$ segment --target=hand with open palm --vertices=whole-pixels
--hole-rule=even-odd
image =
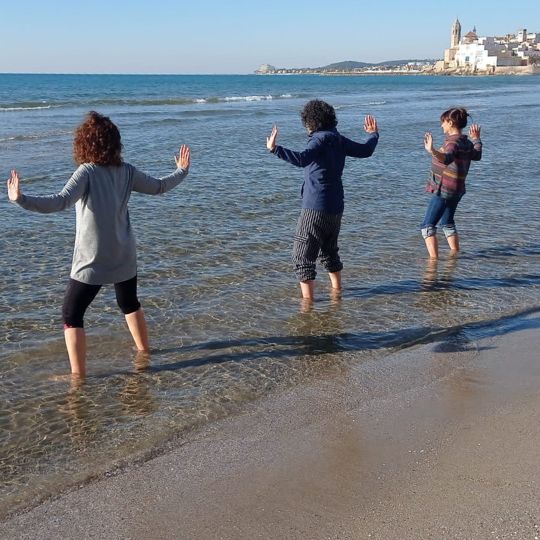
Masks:
[[[180,168],[184,170],[188,170],[190,166],[190,148],[186,145],[181,145],[178,157],[176,155],[174,156],[177,168]]]
[[[16,170],[11,170],[11,177],[7,181],[8,195],[9,201],[15,202],[21,198],[22,194],[20,187],[20,182],[18,174]]]
[[[273,152],[276,146],[276,142],[279,131],[278,127],[275,124],[272,129],[272,131],[270,135],[267,139],[266,145],[268,150],[272,152]]]

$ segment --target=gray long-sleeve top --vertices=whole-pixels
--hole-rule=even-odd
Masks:
[[[134,234],[129,220],[128,203],[132,191],[155,195],[163,193],[176,187],[187,175],[189,171],[179,168],[173,173],[160,179],[149,176],[127,163],[117,166],[101,166],[93,164],[81,164],[59,194],[43,197],[23,195],[15,202],[27,210],[43,213],[49,213],[63,210],[76,204],[76,235],[71,274],[71,278],[89,284],[117,283],[133,278],[137,272],[136,247]]]

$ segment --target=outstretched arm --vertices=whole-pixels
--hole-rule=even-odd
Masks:
[[[372,155],[377,145],[379,137],[377,122],[373,116],[367,115],[364,120],[364,130],[371,135],[365,143],[357,143],[343,136],[343,140],[345,144],[345,152],[347,156],[361,158],[366,158]]]
[[[299,167],[304,167],[310,164],[316,157],[320,149],[320,141],[312,138],[308,143],[307,148],[302,152],[293,151],[276,144],[277,138],[279,131],[278,127],[274,124],[270,135],[267,139],[266,145],[268,150],[287,162]]]
[[[17,171],[11,170],[11,176],[7,183],[9,200],[28,210],[43,213],[50,213],[60,211],[73,206],[86,192],[88,180],[88,175],[85,168],[80,166],[73,174],[60,193],[50,196],[27,196],[23,194],[20,188],[20,179]]]
[[[134,168],[133,186],[133,190],[137,192],[154,195],[164,193],[172,189],[181,183],[188,174],[190,165],[190,148],[184,144],[180,148],[179,155],[174,157],[178,169],[173,173],[167,176],[160,178],[155,178],[140,171]]]

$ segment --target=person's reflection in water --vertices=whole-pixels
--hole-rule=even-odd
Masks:
[[[130,416],[146,416],[156,411],[158,407],[150,391],[149,384],[149,376],[144,373],[150,365],[150,354],[143,351],[137,351],[134,360],[134,373],[126,376],[122,387],[119,394],[119,400],[122,406],[124,413]]]
[[[343,289],[339,289],[331,288],[330,293],[330,302],[332,306],[337,307],[341,304],[342,299]]]
[[[300,300],[299,309],[300,313],[305,314],[312,312],[312,311],[314,307],[314,302],[312,299],[306,298],[301,298]]]
[[[438,292],[449,291],[454,280],[454,276],[458,262],[458,256],[449,256],[446,261],[443,272],[439,274],[439,269],[440,259],[427,259],[421,284],[421,288],[423,292],[435,291]]]
[[[441,271],[441,259],[427,259],[424,271],[420,285],[420,293],[418,294],[415,302],[416,306],[429,316],[432,320],[432,324],[440,326],[447,326],[456,323],[452,323],[456,307],[460,302],[460,294],[459,290],[453,287],[454,276],[458,263],[458,257],[452,256],[447,258]]]
[[[288,322],[290,337],[296,350],[291,356],[291,363],[295,368],[298,374],[304,376],[319,376],[323,374],[332,374],[343,373],[346,368],[342,362],[341,354],[344,348],[342,335],[343,331],[342,297],[341,292],[330,293],[330,300],[317,302],[307,299],[301,299],[299,313],[291,317]]]
[[[119,394],[119,400],[122,405],[123,412],[130,416],[146,416],[156,411],[158,407],[150,391],[147,378],[141,374],[133,374],[126,377],[124,384]]]
[[[422,291],[427,291],[435,289],[438,281],[438,259],[432,258],[427,259],[422,279],[421,286]]]
[[[65,416],[66,428],[66,432],[74,451],[81,452],[85,450],[90,442],[95,439],[96,434],[100,427],[101,422],[95,406],[86,390],[86,383],[85,379],[77,376],[70,376],[70,386],[66,396],[65,402],[59,406],[58,410]]]

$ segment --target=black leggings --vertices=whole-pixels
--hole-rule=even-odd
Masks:
[[[64,328],[84,328],[83,320],[85,312],[98,293],[102,285],[93,285],[80,282],[70,278],[66,291],[62,311],[62,315],[64,324]],[[125,315],[137,311],[141,307],[137,297],[137,275],[129,280],[114,284],[117,302],[120,308]]]

